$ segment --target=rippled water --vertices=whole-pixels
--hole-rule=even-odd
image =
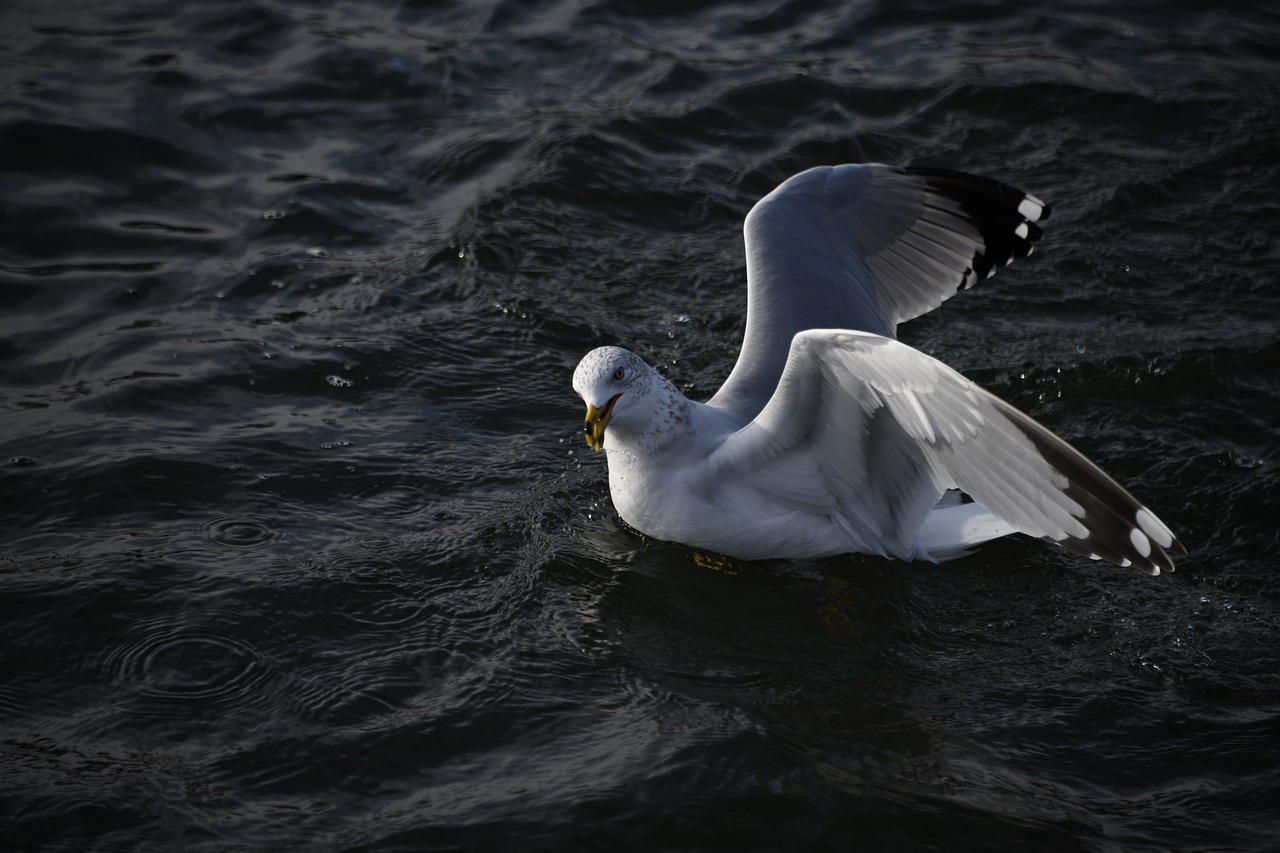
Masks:
[[[1280,795],[1278,346],[1280,17],[1247,5],[1184,3],[983,4],[614,2],[41,4],[25,0],[0,12],[0,524],[0,825],[11,850],[844,849],[1266,850],[1280,846]],[[1149,579],[1016,538],[939,568],[860,558],[722,566],[624,529],[610,510],[603,459],[584,450],[570,373],[581,353],[605,341],[637,349],[693,395],[709,395],[731,368],[745,317],[740,217],[779,180],[809,165],[857,161],[942,165],[993,175],[1050,200],[1056,212],[1038,255],[903,330],[903,338],[949,362],[1071,439],[1161,513],[1192,550],[1175,574]]]

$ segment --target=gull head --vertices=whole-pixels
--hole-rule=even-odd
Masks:
[[[605,432],[608,427],[611,435],[622,441],[635,436],[644,430],[654,412],[652,397],[661,386],[669,384],[638,356],[622,348],[607,346],[593,350],[583,357],[574,372],[573,387],[587,405],[584,433],[587,444],[597,451],[603,448]]]

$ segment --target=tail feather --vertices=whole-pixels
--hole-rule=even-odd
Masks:
[[[985,542],[1017,532],[1016,528],[996,516],[983,506],[977,503],[940,505],[931,512],[921,529],[916,543],[936,561],[944,561],[962,557],[969,553],[971,548]]]

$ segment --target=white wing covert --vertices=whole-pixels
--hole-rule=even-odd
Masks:
[[[726,441],[711,460],[723,469],[781,472],[788,464],[819,478],[833,505],[825,510],[814,500],[814,511],[829,512],[858,550],[910,559],[923,556],[913,538],[945,490],[958,489],[1023,533],[1051,540],[1075,552],[1156,573],[1174,568],[1169,552],[1186,553],[1166,526],[1125,490],[1057,436],[937,360],[896,341],[877,335],[841,330],[813,330],[797,335],[776,393],[754,422]],[[770,477],[756,476],[753,480],[767,490]]]

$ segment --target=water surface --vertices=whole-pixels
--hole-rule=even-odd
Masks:
[[[16,4],[0,14],[0,525],[0,821],[9,850],[842,849],[1268,850],[1280,846],[1280,705],[1275,637],[1280,633],[1278,250],[1280,18],[1245,6],[1191,3],[729,3],[601,2],[137,3]],[[570,371],[588,348],[612,342],[637,350],[693,396],[710,396],[733,364],[745,318],[741,216],[782,178],[815,164],[866,161],[947,166],[996,176],[1048,199],[1055,211],[1038,254],[902,330],[903,339],[943,359],[1067,437],[1159,512],[1191,548],[1176,573],[1155,578],[1087,562],[1041,542],[1009,538],[943,567],[858,558],[722,566],[625,529],[610,506],[603,458],[584,449]]]

